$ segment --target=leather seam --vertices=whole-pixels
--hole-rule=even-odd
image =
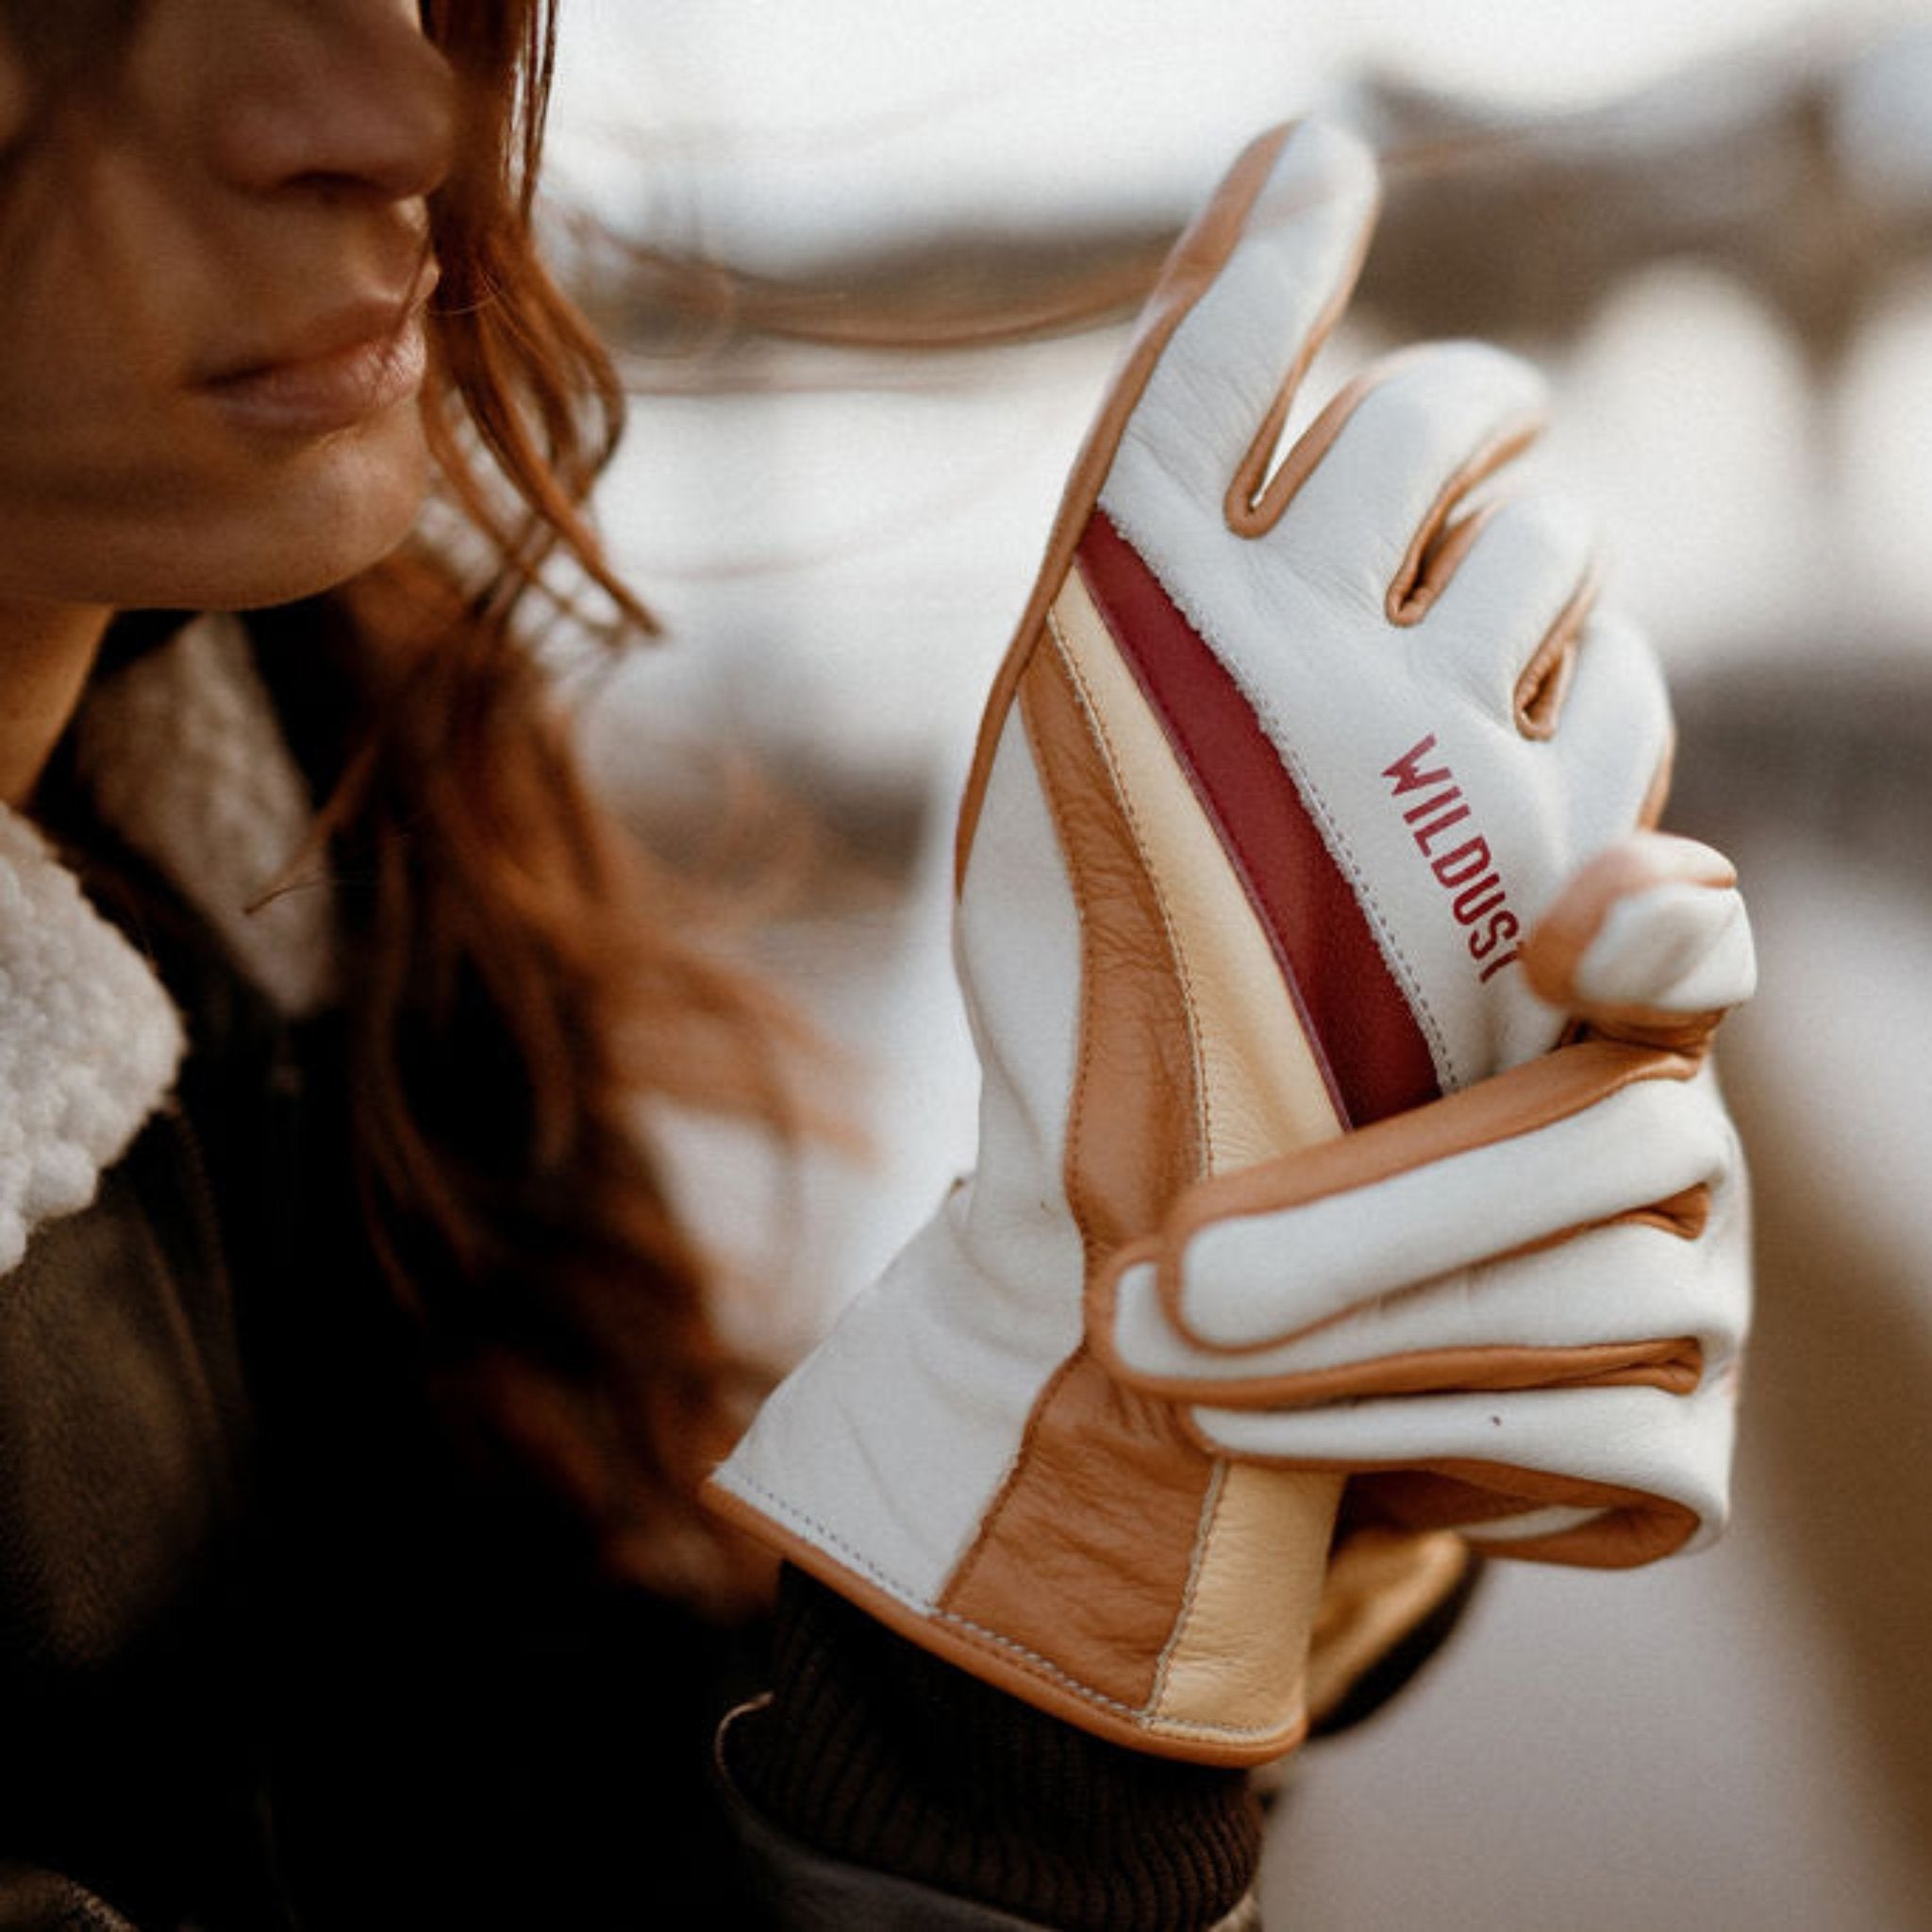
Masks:
[[[1188,1023],[1190,1057],[1194,1069],[1195,1163],[1197,1174],[1208,1171],[1208,1152],[1214,1144],[1213,1096],[1204,1062],[1205,1026],[1195,991],[1193,970],[1157,868],[1153,865],[1137,802],[1125,781],[1118,751],[1093,691],[1063,638],[1054,607],[1049,608],[1046,620],[1058,665],[1083,714],[1158,913]],[[1225,1488],[1228,1461],[1216,1456],[1204,1496],[1190,1554],[1187,1578],[1140,1717],[1151,1722],[1162,1706],[1174,1657],[1185,1638],[1213,1528]],[[1091,1039],[1084,1025],[1079,1091],[1084,1097]],[[1077,1117],[1069,1128],[1069,1153],[1079,1144]],[[1090,1281],[1083,1290],[1083,1307],[1093,1277],[1106,1266],[1089,1263]]]
[[[1130,1705],[1085,1683],[1047,1657],[986,1626],[934,1603],[923,1610],[924,1615],[1004,1657],[1017,1660],[1032,1673],[1063,1685],[1091,1702],[1142,1725],[1148,1721],[1147,1707]],[[826,1546],[836,1548],[848,1566],[911,1608],[918,1609],[923,1600],[831,1528],[770,1490],[757,1478],[735,1472],[734,1481],[758,1498],[774,1515],[808,1530]],[[1193,1724],[1162,1725],[1175,1735],[1240,1738],[1270,1736],[1280,1727],[1276,1724],[1240,1725]]]
[[[1124,780],[1120,759],[1101,709],[1062,636],[1054,610],[1048,610],[1047,625],[1055,645],[1055,657],[1085,717],[1158,913],[1188,1020],[1190,1056],[1195,1074],[1197,1174],[1207,1171],[1205,1150],[1214,1145],[1213,1100],[1203,1058],[1204,1024],[1196,994],[1194,971],[1173,913],[1165,887],[1151,860],[1137,803]],[[1083,1025],[1081,1062],[1076,1091],[1084,1091],[1091,1042]],[[1077,1144],[1077,1120],[1070,1124],[1069,1148]]]
[[[1316,821],[1331,855],[1347,876],[1384,955],[1397,970],[1394,975],[1430,1048],[1446,1090],[1461,1085],[1461,1077],[1441,1025],[1423,989],[1420,975],[1400,942],[1379,898],[1326,799],[1291,747],[1291,737],[1246,653],[1226,639],[1220,626],[1205,621],[1198,608],[1173,584],[1156,560],[1158,545],[1152,552],[1111,508],[1107,513],[1146,564],[1167,596],[1232,675]]]
[[[1647,1387],[1680,1399],[1698,1393],[1704,1383],[1704,1350],[1696,1336],[1668,1336],[1627,1342],[1455,1344],[1378,1354],[1320,1369],[1286,1370],[1267,1376],[1231,1373],[1223,1385],[1199,1375],[1141,1375],[1130,1369],[1121,1377],[1126,1384],[1157,1396],[1247,1412],[1312,1411],[1363,1401],[1424,1401],[1441,1396],[1502,1395],[1581,1388]],[[1557,1361],[1571,1364],[1571,1373],[1523,1380],[1419,1380],[1409,1387],[1386,1378],[1406,1367],[1424,1372],[1435,1364],[1469,1364],[1472,1376],[1489,1365],[1528,1366]],[[1332,1324],[1332,1319],[1281,1339],[1284,1345]],[[1583,1357],[1625,1358],[1614,1366],[1587,1366]]]
[[[1190,1570],[1168,1641],[1159,1658],[1150,1690],[1147,1709],[1150,1719],[1159,1711],[1164,1701],[1174,1657],[1184,1642],[1200,1586],[1201,1575],[1225,1492],[1229,1465],[1227,1458],[1216,1457],[1212,1477],[1204,1495],[1191,1558]]]
[[[1045,558],[1008,651],[997,673],[962,797],[955,841],[955,890],[962,882],[998,735],[1036,640],[1041,620],[1071,566],[1078,536],[1101,495],[1156,366],[1243,238],[1246,222],[1291,130],[1286,127],[1268,133],[1245,150],[1206,210],[1180,241],[1176,258],[1164,269],[1119,373],[1076,458],[1051,527]],[[1345,289],[1311,340],[1318,341],[1335,324],[1346,300]],[[1369,243],[1366,228],[1357,244],[1357,268]]]
[[[948,1605],[960,1599],[997,1537],[1003,1517],[1036,1462],[1043,1420],[1072,1374],[1091,1353],[1083,1339],[1060,1360],[1033,1397],[1022,1433],[968,1544],[940,1583],[930,1613],[960,1632],[975,1632],[1005,1654],[1031,1658],[1056,1681],[1139,1723],[1148,1707],[1115,1697],[1066,1672],[1014,1639],[1000,1636]],[[1037,715],[1050,690],[1057,690],[1076,714],[1108,794],[1119,809],[1121,791],[1104,738],[1096,738],[1096,717],[1056,634],[1050,609],[1040,633],[1049,648],[1037,650],[1016,690],[1018,720],[1049,815],[1059,837],[1075,814],[1069,802],[1067,774],[1043,754],[1043,733]],[[1079,1158],[1093,1084],[1094,1048],[1088,996],[1082,992],[1079,1047],[1069,1101],[1061,1193],[1082,1247],[1082,1304],[1100,1244],[1086,1190],[1079,1183]],[[1093,935],[1085,882],[1074,873],[1069,853],[1069,887],[1081,935],[1083,972]],[[1174,924],[1144,863],[1144,849],[1128,822],[1127,831],[1172,951]],[[1191,1054],[1198,1054],[1199,1024],[1188,1001]],[[1213,1457],[1195,1451],[1211,1472]],[[1197,1160],[1199,1124],[1197,1109],[1194,1127]],[[1257,1727],[1251,1736],[1268,1735],[1268,1727]]]

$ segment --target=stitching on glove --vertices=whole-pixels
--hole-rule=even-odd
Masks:
[[[1132,1707],[1089,1686],[1046,1658],[997,1632],[940,1608],[934,1612],[936,1620],[1030,1667],[1034,1672],[1078,1692],[1086,1700],[1115,1711],[1132,1720],[1138,1728],[1154,1728],[1149,1706]],[[1163,1733],[1205,1738],[1252,1738],[1269,1736],[1281,1729],[1279,1723],[1242,1724],[1165,1720],[1157,1726]]]
[[[1371,881],[1327,800],[1291,747],[1291,734],[1246,654],[1224,638],[1157,571],[1164,589],[1234,675],[1295,783],[1339,865],[1343,869],[1385,954],[1399,966],[1398,978],[1448,1084],[1460,1084],[1442,1027],[1422,988],[1420,976],[1399,941]],[[1143,549],[1141,553],[1153,569],[1154,558]]]
[[[1090,523],[1078,554],[1077,581],[1115,648],[1110,660],[1131,675],[1226,864],[1233,871],[1274,958],[1307,1052],[1337,1112],[1357,1119],[1400,1110],[1440,1091],[1438,1060],[1350,879],[1336,858],[1291,773],[1240,683],[1104,508]],[[1069,629],[1091,676],[1082,635]]]
[[[938,1606],[925,1607],[918,1593],[890,1575],[831,1527],[767,1488],[757,1477],[739,1473],[733,1479],[776,1520],[792,1527],[815,1546],[838,1551],[841,1563],[923,1620],[937,1624],[974,1646],[993,1652],[1003,1659],[1077,1694],[1084,1701],[1110,1710],[1141,1728],[1147,1728],[1148,1707],[1129,1705],[1089,1685],[1050,1659],[997,1631]],[[1277,1723],[1247,1725],[1168,1723],[1159,1727],[1174,1735],[1238,1739],[1270,1737],[1282,1728]]]
[[[1441,1023],[1423,990],[1420,975],[1401,943],[1376,892],[1326,799],[1291,748],[1291,738],[1275,706],[1267,698],[1265,681],[1257,676],[1251,658],[1205,618],[1199,607],[1171,581],[1172,573],[1161,567],[1162,545],[1150,540],[1124,508],[1101,506],[1158,582],[1168,597],[1227,670],[1262,725],[1265,734],[1294,782],[1332,857],[1346,877],[1427,1043],[1445,1089],[1462,1085],[1462,1077]]]
[[[1039,1435],[1041,1419],[1050,1408],[1082,1355],[1078,1347],[1061,1360],[1034,1397],[1022,1436],[989,1503],[984,1509],[971,1543],[953,1565],[941,1588],[941,1596],[960,1591],[972,1576],[1024,1472],[1031,1461]],[[942,1612],[936,1604],[935,1613],[954,1615],[964,1625],[972,1621],[952,1612]]]
[[[1445,1089],[1462,1085],[1462,1077],[1445,1033],[1423,988],[1421,976],[1401,943],[1364,869],[1357,859],[1344,831],[1313,780],[1291,751],[1284,750],[1284,727],[1271,707],[1257,706],[1271,728],[1269,733],[1329,843],[1330,849],[1346,874],[1385,954],[1396,967],[1403,991],[1435,1057]],[[1252,689],[1252,676],[1245,676],[1244,687]]]
[[[1676,741],[1674,722],[1667,722],[1665,741],[1648,791],[1640,808],[1636,823],[1639,829],[1655,831],[1660,824],[1673,781]]]
[[[1215,1524],[1219,1518],[1226,1488],[1228,1461],[1216,1455],[1212,1477],[1205,1494],[1191,1554],[1190,1570],[1170,1635],[1157,1666],[1147,1705],[1150,1714],[1158,1711],[1163,1702],[1173,1660],[1182,1643],[1191,1620]]]

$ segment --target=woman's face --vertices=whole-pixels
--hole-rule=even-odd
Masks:
[[[64,88],[0,175],[0,600],[107,607],[236,608],[308,595],[371,564],[401,540],[420,507],[429,468],[417,404],[425,359],[424,305],[432,286],[425,201],[450,167],[456,114],[450,71],[421,32],[413,0],[146,0],[104,74]],[[0,158],[39,105],[0,0]]]

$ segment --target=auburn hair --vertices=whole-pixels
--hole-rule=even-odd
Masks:
[[[579,1511],[610,1568],[717,1608],[759,1590],[769,1566],[701,1510],[696,1488],[748,1417],[761,1384],[721,1338],[708,1310],[707,1271],[644,1147],[641,1114],[654,1097],[786,1125],[776,1002],[680,936],[680,891],[591,795],[530,634],[541,620],[596,603],[607,635],[650,633],[651,616],[609,567],[585,506],[624,425],[624,396],[606,350],[538,259],[531,217],[556,32],[551,0],[425,0],[423,22],[457,71],[462,105],[458,160],[430,208],[440,271],[425,420],[457,541],[440,552],[427,536],[288,620],[322,629],[348,696],[347,753],[323,819],[344,880],[353,1157],[374,1245],[393,1288],[419,1321],[438,1388],[467,1433],[505,1451]]]

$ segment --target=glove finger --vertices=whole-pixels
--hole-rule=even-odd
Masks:
[[[1374,162],[1360,140],[1333,125],[1309,120],[1264,136],[1241,156],[1208,207],[1179,245],[1145,313],[1122,382],[1125,391],[1146,368],[1102,501],[1131,512],[1145,496],[1158,503],[1176,483],[1193,502],[1221,503],[1257,465],[1265,473],[1294,387],[1336,321],[1357,275],[1379,201]]]
[[[1300,1407],[1372,1396],[1640,1383],[1687,1394],[1706,1374],[1721,1373],[1740,1348],[1748,1310],[1748,1270],[1738,1220],[1725,1206],[1721,1220],[1692,1240],[1678,1228],[1635,1220],[1599,1225],[1533,1252],[1435,1276],[1274,1345],[1235,1356],[1193,1345],[1166,1320],[1153,1266],[1144,1262],[1123,1273],[1101,1353],[1120,1380],[1165,1399],[1245,1408]]]
[[[1650,1519],[1649,1535],[1674,1538],[1641,1555],[1714,1538],[1725,1520],[1735,1407],[1729,1377],[1687,1398],[1649,1387],[1591,1388],[1386,1398],[1294,1411],[1248,1411],[1206,1407],[1190,1410],[1191,1425],[1206,1443],[1237,1460],[1350,1471],[1435,1472],[1454,1477],[1451,1502],[1426,1526],[1464,1528],[1478,1539],[1498,1504],[1484,1505],[1484,1491],[1491,1491],[1508,1517],[1534,1506],[1621,1512]],[[1560,1554],[1497,1523],[1493,1533],[1498,1553],[1530,1557]],[[1574,1560],[1607,1560],[1579,1541],[1567,1554]]]
[[[1727,1123],[1706,1089],[1678,1077],[1635,1077],[1606,1042],[1574,1047],[1441,1102],[1362,1129],[1346,1140],[1190,1191],[1168,1222],[1160,1283],[1171,1322],[1208,1349],[1242,1350],[1271,1345],[1386,1293],[1615,1217],[1668,1204],[1674,1215],[1692,1225],[1708,1205],[1700,1192],[1722,1183],[1736,1160]],[[1659,1058],[1652,1073],[1688,1064]]]
[[[1369,1520],[1406,1536],[1450,1533],[1485,1555],[1613,1568],[1631,1567],[1711,1540],[1722,1522],[1707,1525],[1677,1503],[1642,1495],[1606,1501],[1601,1486],[1487,1465],[1478,1481],[1429,1472],[1367,1473],[1351,1477],[1356,1507]]]
[[[1478,342],[1447,342],[1412,350],[1377,364],[1342,391],[1297,442],[1269,488],[1260,515],[1312,583],[1343,589],[1351,605],[1383,611],[1394,622],[1405,622],[1428,553],[1467,491],[1531,442],[1542,425],[1547,390],[1539,373],[1517,357]]]
[[[1446,660],[1455,677],[1487,714],[1513,722],[1525,737],[1549,737],[1556,727],[1592,591],[1593,528],[1578,508],[1559,496],[1541,492],[1509,499],[1467,521],[1441,547],[1410,597],[1410,608],[1420,609],[1424,645]]]
[[[1541,810],[1560,848],[1574,854],[1592,854],[1626,838],[1635,827],[1653,823],[1661,805],[1674,739],[1670,705],[1660,665],[1644,633],[1618,612],[1592,608],[1574,655],[1560,713],[1546,749],[1558,776],[1546,786]]]
[[[1724,1010],[1748,999],[1756,988],[1756,954],[1748,915],[1728,858],[1697,841],[1660,833],[1641,833],[1602,853],[1573,878],[1524,943],[1524,966],[1539,996],[1615,1037],[1679,1046],[1709,1031]]]

